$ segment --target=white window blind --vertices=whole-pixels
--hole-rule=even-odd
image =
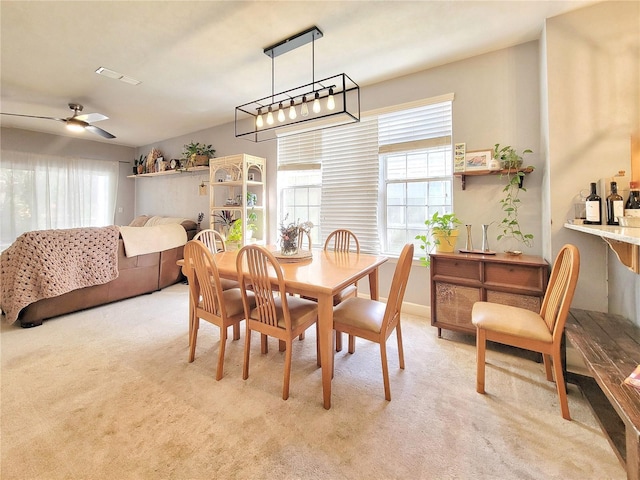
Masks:
[[[379,164],[378,156],[377,119],[362,119],[359,123],[339,128],[328,129],[323,132],[321,223],[321,235],[324,240],[332,230],[346,228],[354,232],[358,238],[363,253],[378,253],[380,249],[378,222]]]

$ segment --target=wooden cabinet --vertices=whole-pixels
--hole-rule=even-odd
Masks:
[[[547,262],[541,257],[524,255],[518,256],[511,256],[504,254],[489,255],[453,253],[434,253],[430,255],[431,295],[431,324],[437,328],[440,337],[442,328],[474,334],[475,328],[471,322],[471,310],[475,301],[488,301],[520,307],[535,311],[540,310],[547,285],[549,272]]]
[[[263,243],[266,237],[266,162],[264,158],[243,154],[239,154],[211,159],[209,167],[210,177],[210,225],[228,238],[229,228],[220,222],[220,215],[225,215],[242,220],[242,245],[258,242]],[[246,228],[249,222],[256,226],[256,231]],[[255,220],[250,219],[255,215]]]

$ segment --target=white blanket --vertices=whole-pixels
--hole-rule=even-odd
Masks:
[[[161,225],[138,227],[120,226],[120,232],[123,240],[126,257],[129,257],[162,251],[180,246],[185,245],[187,241],[187,235],[185,229],[179,224],[167,224]]]

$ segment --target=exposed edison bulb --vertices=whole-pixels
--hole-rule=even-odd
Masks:
[[[282,103],[280,102],[278,111],[278,115],[277,117],[279,122],[284,122],[286,117],[285,116],[285,115]]]
[[[307,117],[309,115],[309,111],[307,103],[306,96],[303,96],[301,107],[301,114],[303,117]]]
[[[263,127],[264,123],[262,114],[261,109],[258,109],[258,114],[256,118],[256,127],[261,128]]]
[[[321,109],[321,107],[319,99],[319,94],[317,91],[315,94],[315,98],[313,102],[313,106],[312,108],[314,113],[320,113]]]
[[[269,105],[267,117],[266,121],[268,125],[273,125],[274,121],[272,110],[272,107],[270,106]]]
[[[291,99],[290,104],[289,113],[289,117],[291,120],[295,120],[297,118],[297,114],[295,106],[295,103],[293,99]]]
[[[335,109],[335,104],[333,88],[330,88],[329,91],[329,95],[327,101],[327,109],[332,111],[333,110]]]

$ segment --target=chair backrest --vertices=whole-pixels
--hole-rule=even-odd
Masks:
[[[580,259],[579,252],[576,246],[567,244],[562,247],[555,260],[553,266],[546,293],[541,308],[540,314],[543,318],[553,336],[555,342],[562,334],[576,287],[579,274]]]
[[[211,229],[204,229],[199,232],[194,236],[193,240],[200,240],[211,252],[216,253],[220,251],[226,251],[225,239],[222,234],[215,230]]]
[[[184,246],[184,260],[190,287],[190,294],[194,307],[202,306],[201,308],[214,315],[221,317],[226,314],[224,303],[219,300],[223,298],[223,292],[217,267],[212,253],[206,245],[199,240],[191,240]]]
[[[303,249],[305,239],[307,240],[308,250],[312,250],[312,241],[310,231],[306,230],[302,228],[299,228],[298,235],[298,249]]]
[[[396,325],[400,317],[401,309],[404,296],[412,263],[414,250],[414,245],[411,243],[404,246],[395,269],[392,281],[390,292],[388,297],[384,316],[381,329],[387,335]]]
[[[339,252],[344,252],[355,251],[356,253],[360,253],[360,247],[358,239],[354,233],[347,229],[337,229],[330,233],[327,238],[324,245],[324,250],[331,250]]]
[[[239,281],[245,307],[245,314],[247,319],[255,320],[274,327],[278,327],[278,311],[276,303],[276,296],[281,303],[286,329],[290,330],[292,326],[289,313],[284,279],[280,264],[270,251],[258,245],[246,245],[237,253],[236,266],[239,277]],[[246,294],[249,283],[256,299],[256,309],[249,311]]]

